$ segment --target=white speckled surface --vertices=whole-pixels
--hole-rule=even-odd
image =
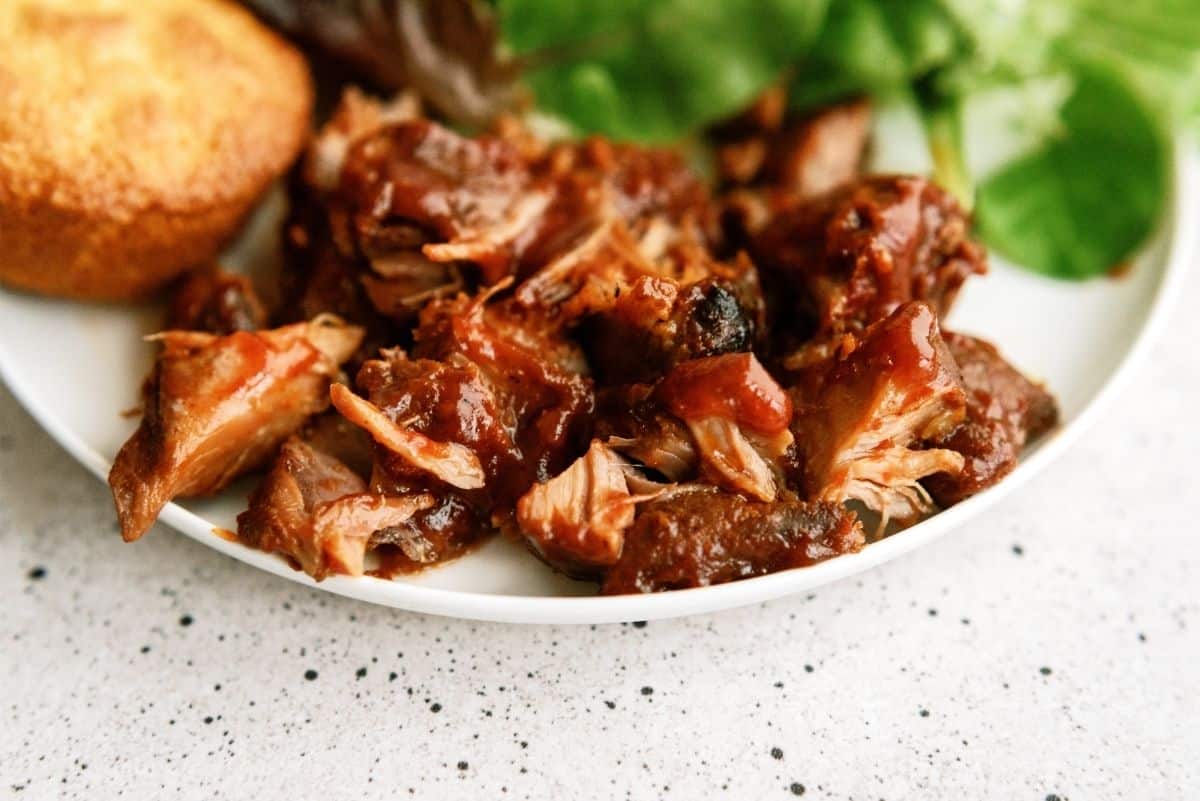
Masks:
[[[1196,522],[1200,317],[1190,308],[1200,292],[1198,273],[1150,361],[1080,446],[981,521],[903,559],[814,594],[728,613],[638,626],[558,628],[480,624],[414,615],[328,596],[253,570],[161,527],[136,546],[120,544],[105,487],[70,460],[0,388],[0,796],[19,798],[117,798],[539,799],[658,798],[1004,799],[1187,798],[1200,794],[1200,538]]]

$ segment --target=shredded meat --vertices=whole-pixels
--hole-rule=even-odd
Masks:
[[[870,129],[871,111],[868,101],[857,100],[831,106],[803,116],[786,115],[783,108],[786,99],[779,90],[767,91],[749,112],[719,127],[714,131],[718,175],[724,186],[747,186],[763,188],[778,196],[776,204],[793,202],[822,194],[854,178],[860,170]]]
[[[292,558],[300,568],[319,580],[332,573],[362,575],[370,536],[375,531],[404,524],[417,512],[431,507],[435,500],[428,494],[392,497],[367,492],[366,482],[344,464],[293,436],[285,442],[273,468],[251,496],[248,510],[238,517],[238,533],[242,540],[265,551],[281,553]]]
[[[599,441],[594,441],[586,454],[575,461],[568,469],[546,482],[535,484],[517,503],[517,523],[535,552],[548,563],[572,575],[583,576],[594,575],[597,570],[615,564],[621,553],[625,530],[633,523],[636,504],[653,496],[631,494],[626,479],[627,462]]]
[[[212,265],[185,276],[173,290],[166,319],[166,330],[202,331],[215,334],[230,334],[236,331],[253,331],[264,327],[267,317],[265,309],[248,277],[230,273]]]
[[[604,313],[593,316],[583,325],[580,337],[584,342],[589,360],[598,380],[607,383],[638,383],[651,382],[675,365],[690,359],[751,351],[760,331],[763,306],[756,278],[748,274],[748,280],[735,283],[723,278],[706,278],[686,286],[663,278],[643,278],[613,297],[610,306]]]
[[[845,185],[779,214],[753,242],[752,249],[774,301],[775,338],[790,333],[804,340],[857,331],[888,316],[901,305],[912,300],[928,301],[940,316],[947,312],[966,277],[987,270],[983,249],[968,238],[968,219],[948,192],[922,178],[903,176],[870,176]]]
[[[786,94],[783,86],[767,91],[749,111],[713,129],[717,176],[724,191],[720,199],[722,225],[732,245],[743,246],[782,210],[825,193],[857,177],[863,161],[870,130],[871,110],[866,100],[850,101],[801,116],[785,113]]]
[[[935,473],[957,474],[963,467],[963,455],[945,448],[916,449],[917,444],[949,435],[964,418],[967,401],[954,360],[941,337],[935,313],[928,304],[911,301],[855,339],[849,353],[840,352],[802,372],[793,390],[796,412],[792,425],[799,455],[799,482],[805,496],[835,502],[856,499],[881,515],[880,532],[891,519],[906,525],[933,506],[919,480]]]
[[[835,504],[786,501],[767,503],[747,500],[739,495],[710,490],[677,494],[646,506],[626,534],[620,558],[605,575],[601,591],[605,594],[641,593],[706,586],[809,565],[845,553],[858,551],[864,543],[862,529],[854,514]]]
[[[328,388],[340,365],[357,348],[363,332],[329,317],[264,332],[236,332],[225,337],[196,332],[167,331],[154,337],[163,347],[145,387],[142,424],[117,455],[109,476],[124,539],[138,539],[152,524],[164,505],[174,497],[216,493],[239,475],[267,463],[283,440],[328,405]]]
[[[596,436],[618,452],[636,461],[673,482],[682,482],[695,476],[699,463],[695,444],[686,425],[668,412],[654,392],[655,386],[647,384],[631,384],[602,390],[597,399]]]
[[[475,508],[460,495],[444,491],[429,508],[419,511],[402,523],[373,531],[369,545],[379,560],[381,566],[372,573],[383,576],[413,572],[453,559],[465,553],[491,531]]]
[[[1030,381],[1004,359],[993,345],[971,336],[947,332],[944,338],[960,369],[967,399],[966,419],[948,434],[930,440],[934,447],[951,449],[964,457],[963,469],[957,473],[942,473],[930,476],[922,482],[940,506],[949,506],[994,484],[1013,470],[1025,445],[1048,431],[1057,423],[1058,413],[1056,401],[1043,387]]]
[[[780,86],[743,115],[713,130],[718,172],[714,197],[677,152],[604,141],[544,142],[511,116],[469,137],[425,117],[412,94],[383,104],[349,91],[292,177],[276,329],[264,330],[264,313],[246,280],[211,270],[191,277],[174,298],[171,330],[147,387],[143,424],[119,454],[110,477],[125,538],[140,537],[169,498],[217,491],[250,468],[270,467],[238,524],[243,542],[283,556],[318,580],[332,574],[393,576],[455,558],[497,531],[516,538],[557,571],[600,583],[603,592],[645,592],[729,581],[807,564],[863,547],[861,516],[881,535],[992,484],[1010,471],[1026,442],[1054,425],[1054,400],[978,339],[940,332],[939,320],[968,276],[986,269],[982,250],[968,238],[968,218],[947,194],[923,178],[858,175],[870,123],[867,105],[855,101],[804,117],[790,115]]]

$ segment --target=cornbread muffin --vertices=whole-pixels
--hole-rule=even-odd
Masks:
[[[89,299],[131,299],[150,293],[184,270],[211,260],[236,230],[256,200],[301,150],[310,122],[313,86],[303,57],[233,2],[218,0],[3,0],[0,4],[0,282],[46,294]]]

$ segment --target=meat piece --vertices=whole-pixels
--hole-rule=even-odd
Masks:
[[[763,303],[753,268],[749,267],[745,278],[736,282],[720,278],[707,278],[685,286],[665,278],[646,278],[636,282],[613,298],[609,309],[590,318],[581,329],[580,338],[585,344],[590,363],[600,381],[611,384],[652,382],[673,366],[687,360],[751,350],[762,328]]]
[[[590,140],[580,145],[556,147],[538,166],[540,178],[555,193],[523,255],[518,275],[522,280],[514,295],[522,306],[552,314],[562,325],[609,309],[640,280],[662,279],[684,286],[713,276],[733,280],[752,270],[748,263],[726,264],[715,261],[707,247],[711,232],[706,229],[710,209],[706,192],[674,154]]]
[[[770,187],[797,200],[818,196],[852,180],[859,174],[870,132],[871,114],[870,104],[863,99],[826,107],[806,117],[789,120],[779,132],[770,139],[763,167],[763,178]]]
[[[465,296],[429,304],[422,312],[413,357],[440,362],[472,372],[472,399],[456,407],[464,438],[481,438],[477,451],[489,476],[488,489],[493,501],[508,509],[533,482],[546,480],[564,469],[587,445],[594,402],[591,382],[584,374],[586,364],[577,348],[551,327],[511,303],[487,305],[490,291],[473,298]]]
[[[720,215],[728,250],[745,247],[750,239],[783,210],[849,182],[860,173],[870,131],[871,111],[866,100],[856,100],[823,108],[805,116],[784,115],[786,97],[780,86],[767,91],[748,112],[714,130],[717,175],[724,190],[720,199]]]
[[[680,493],[645,506],[625,536],[620,558],[604,577],[602,594],[643,593],[712,585],[809,565],[862,548],[864,540],[862,528],[854,515],[837,504],[788,501],[765,503],[718,491]]]
[[[861,334],[848,354],[840,352],[802,372],[792,393],[796,411],[792,424],[799,458],[799,483],[806,497],[835,503],[855,499],[881,515],[880,533],[891,519],[906,524],[933,506],[918,480],[936,473],[956,474],[963,468],[963,455],[944,448],[918,450],[912,446],[949,435],[964,418],[967,401],[954,360],[941,337],[936,316],[928,303],[910,302]]]
[[[371,476],[373,461],[373,446],[371,438],[364,431],[347,420],[333,408],[312,418],[301,430],[298,435],[301,440],[315,449],[336,459],[365,480]]]
[[[413,572],[459,557],[492,531],[480,517],[476,508],[461,496],[452,492],[442,492],[435,505],[419,511],[402,523],[377,530],[371,536],[369,544],[379,561],[379,566],[370,573],[384,577]]]
[[[493,283],[511,272],[519,251],[518,237],[534,224],[551,199],[548,192],[533,189],[528,168],[518,151],[504,140],[487,136],[465,138],[430,121],[421,119],[382,126],[351,143],[342,171],[336,197],[349,214],[351,229],[359,239],[378,246],[398,224],[408,237],[410,231],[419,234],[424,243],[403,241],[400,245],[420,244],[420,252],[433,262],[471,261],[480,267],[486,283]]]
[[[401,341],[389,320],[408,328],[424,300],[459,291],[464,281],[454,253],[442,253],[439,261],[425,254],[424,247],[454,247],[457,240],[496,239],[504,217],[520,198],[530,180],[523,157],[512,147],[494,137],[469,140],[419,117],[419,103],[407,94],[383,105],[352,91],[345,94],[331,121],[318,134],[302,168],[291,184],[292,210],[286,227],[284,287],[285,306],[305,314],[328,310],[368,326],[372,350]],[[506,274],[509,259],[502,244],[482,258],[499,275]]]
[[[202,331],[221,335],[241,331],[252,331],[263,327],[266,322],[266,311],[247,277],[230,273],[212,265],[185,276],[173,290],[167,315],[166,326],[168,330]]]
[[[520,529],[535,552],[550,565],[576,577],[595,575],[598,570],[615,564],[621,553],[625,530],[633,523],[636,504],[649,497],[632,495],[627,485],[625,471],[629,464],[599,441],[593,441],[587,453],[578,459],[565,471],[545,482],[536,484],[518,500],[516,519]]]
[[[752,243],[752,250],[770,294],[779,300],[772,318],[779,331],[790,330],[803,338],[854,332],[888,316],[899,306],[913,299],[928,302],[940,316],[945,314],[966,277],[986,270],[984,250],[968,237],[968,219],[951,195],[923,178],[903,176],[870,176],[845,185],[779,215]]]
[[[282,446],[274,466],[250,497],[248,510],[238,515],[238,537],[247,544],[268,552],[277,552],[292,558],[301,569],[318,580],[332,571],[323,544],[314,526],[315,507],[342,497],[366,491],[366,482],[338,460],[315,449],[293,435]]]
[[[1019,456],[1026,443],[1049,431],[1058,421],[1057,403],[1043,386],[1033,383],[1005,360],[992,344],[968,335],[945,332],[944,338],[960,369],[967,399],[966,420],[951,432],[931,442],[938,447],[952,450],[964,456],[964,468],[957,474],[939,474],[927,477],[922,482],[940,506],[949,506],[997,483],[1015,467]]]
[[[225,487],[233,478],[268,461],[285,438],[328,405],[328,388],[340,365],[358,347],[363,332],[330,317],[268,331],[235,333],[221,337],[205,333],[169,331],[155,337],[163,346],[146,386],[142,424],[119,452],[108,477],[125,541],[138,539],[153,523],[163,506],[174,497],[211,494]]]
[[[334,573],[363,575],[365,558],[373,532],[399,526],[409,521],[415,513],[434,506],[434,498],[427,494],[392,497],[368,492],[364,480],[334,457],[325,454],[293,436],[285,442],[273,468],[251,496],[248,510],[238,516],[238,533],[243,542],[268,552],[277,552],[292,558],[301,569],[318,580]]]
[[[717,356],[680,363],[665,376],[657,387],[656,394],[670,412],[688,425],[702,462],[702,474],[717,484],[764,501],[774,500],[778,491],[780,461],[794,440],[788,427],[793,411],[791,400],[753,355],[747,353]]]
[[[404,92],[388,103],[374,101],[353,88],[344,93],[332,117],[313,140],[302,166],[289,182],[290,212],[285,228],[284,253],[286,268],[282,275],[284,310],[306,319],[318,313],[335,313],[353,321],[383,328],[359,279],[372,254],[385,258],[389,251],[383,244],[394,244],[398,236],[382,236],[379,246],[370,235],[378,229],[370,225],[362,236],[357,236],[352,224],[355,207],[336,195],[352,144],[385,126],[417,119],[421,108],[415,96]],[[423,235],[417,230],[415,242],[404,242],[410,249],[423,241]],[[394,342],[390,335],[367,338]],[[359,245],[364,239],[368,254],[359,253]],[[383,278],[393,277],[385,271]]]
[[[859,173],[870,131],[871,111],[868,101],[858,100],[830,106],[803,116],[785,116],[779,92],[773,89],[764,94],[749,112],[713,132],[718,144],[715,152],[718,175],[725,186],[752,186],[780,197],[780,202],[794,202],[818,195],[852,179]]]
[[[578,143],[568,143],[554,147],[535,168],[539,174],[556,183],[559,197],[555,211],[560,212],[586,207],[598,209],[597,218],[609,218],[609,210],[625,222],[636,235],[643,233],[646,224],[661,220],[676,226],[685,226],[688,222],[703,227],[707,222],[710,211],[708,190],[679,154],[673,150],[614,143],[595,136]]]
[[[673,482],[682,482],[695,476],[699,462],[695,444],[686,425],[668,412],[654,392],[654,385],[634,384],[606,389],[598,394],[595,436],[622,455],[635,460]]]
[[[769,138],[778,133],[784,121],[787,108],[787,87],[781,83],[768,88],[743,112],[714,126],[710,132],[714,145],[715,166],[719,182],[725,186],[754,184],[760,177],[766,160]]]
[[[367,431],[378,444],[416,469],[427,472],[446,483],[461,489],[477,489],[484,485],[485,477],[478,458],[471,449],[456,442],[434,440],[408,426],[397,423],[380,409],[339,383],[330,388],[334,406],[351,422]]]
[[[437,500],[427,493],[398,496],[389,496],[376,493],[360,493],[339,498],[314,509],[313,526],[330,568],[335,572],[360,577],[365,571],[365,555],[375,533],[406,524],[415,513],[433,507]]]
[[[303,164],[304,180],[312,187],[322,192],[331,192],[337,189],[349,150],[352,144],[363,137],[388,125],[422,118],[420,98],[410,91],[400,91],[389,101],[380,101],[369,97],[356,87],[348,87],[342,94],[338,104],[330,118],[313,139]]]

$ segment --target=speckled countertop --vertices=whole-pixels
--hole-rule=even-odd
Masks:
[[[1196,518],[1200,315],[1181,307],[1147,363],[1091,433],[1046,472],[974,524],[903,559],[811,594],[722,614],[654,623],[573,628],[480,624],[405,613],[333,597],[256,571],[161,527],[134,547],[116,536],[107,489],[64,454],[0,388],[0,796],[17,798],[636,799],[931,799],[1180,799],[1200,797],[1200,536]],[[1185,295],[1200,298],[1200,273],[1192,274]]]

